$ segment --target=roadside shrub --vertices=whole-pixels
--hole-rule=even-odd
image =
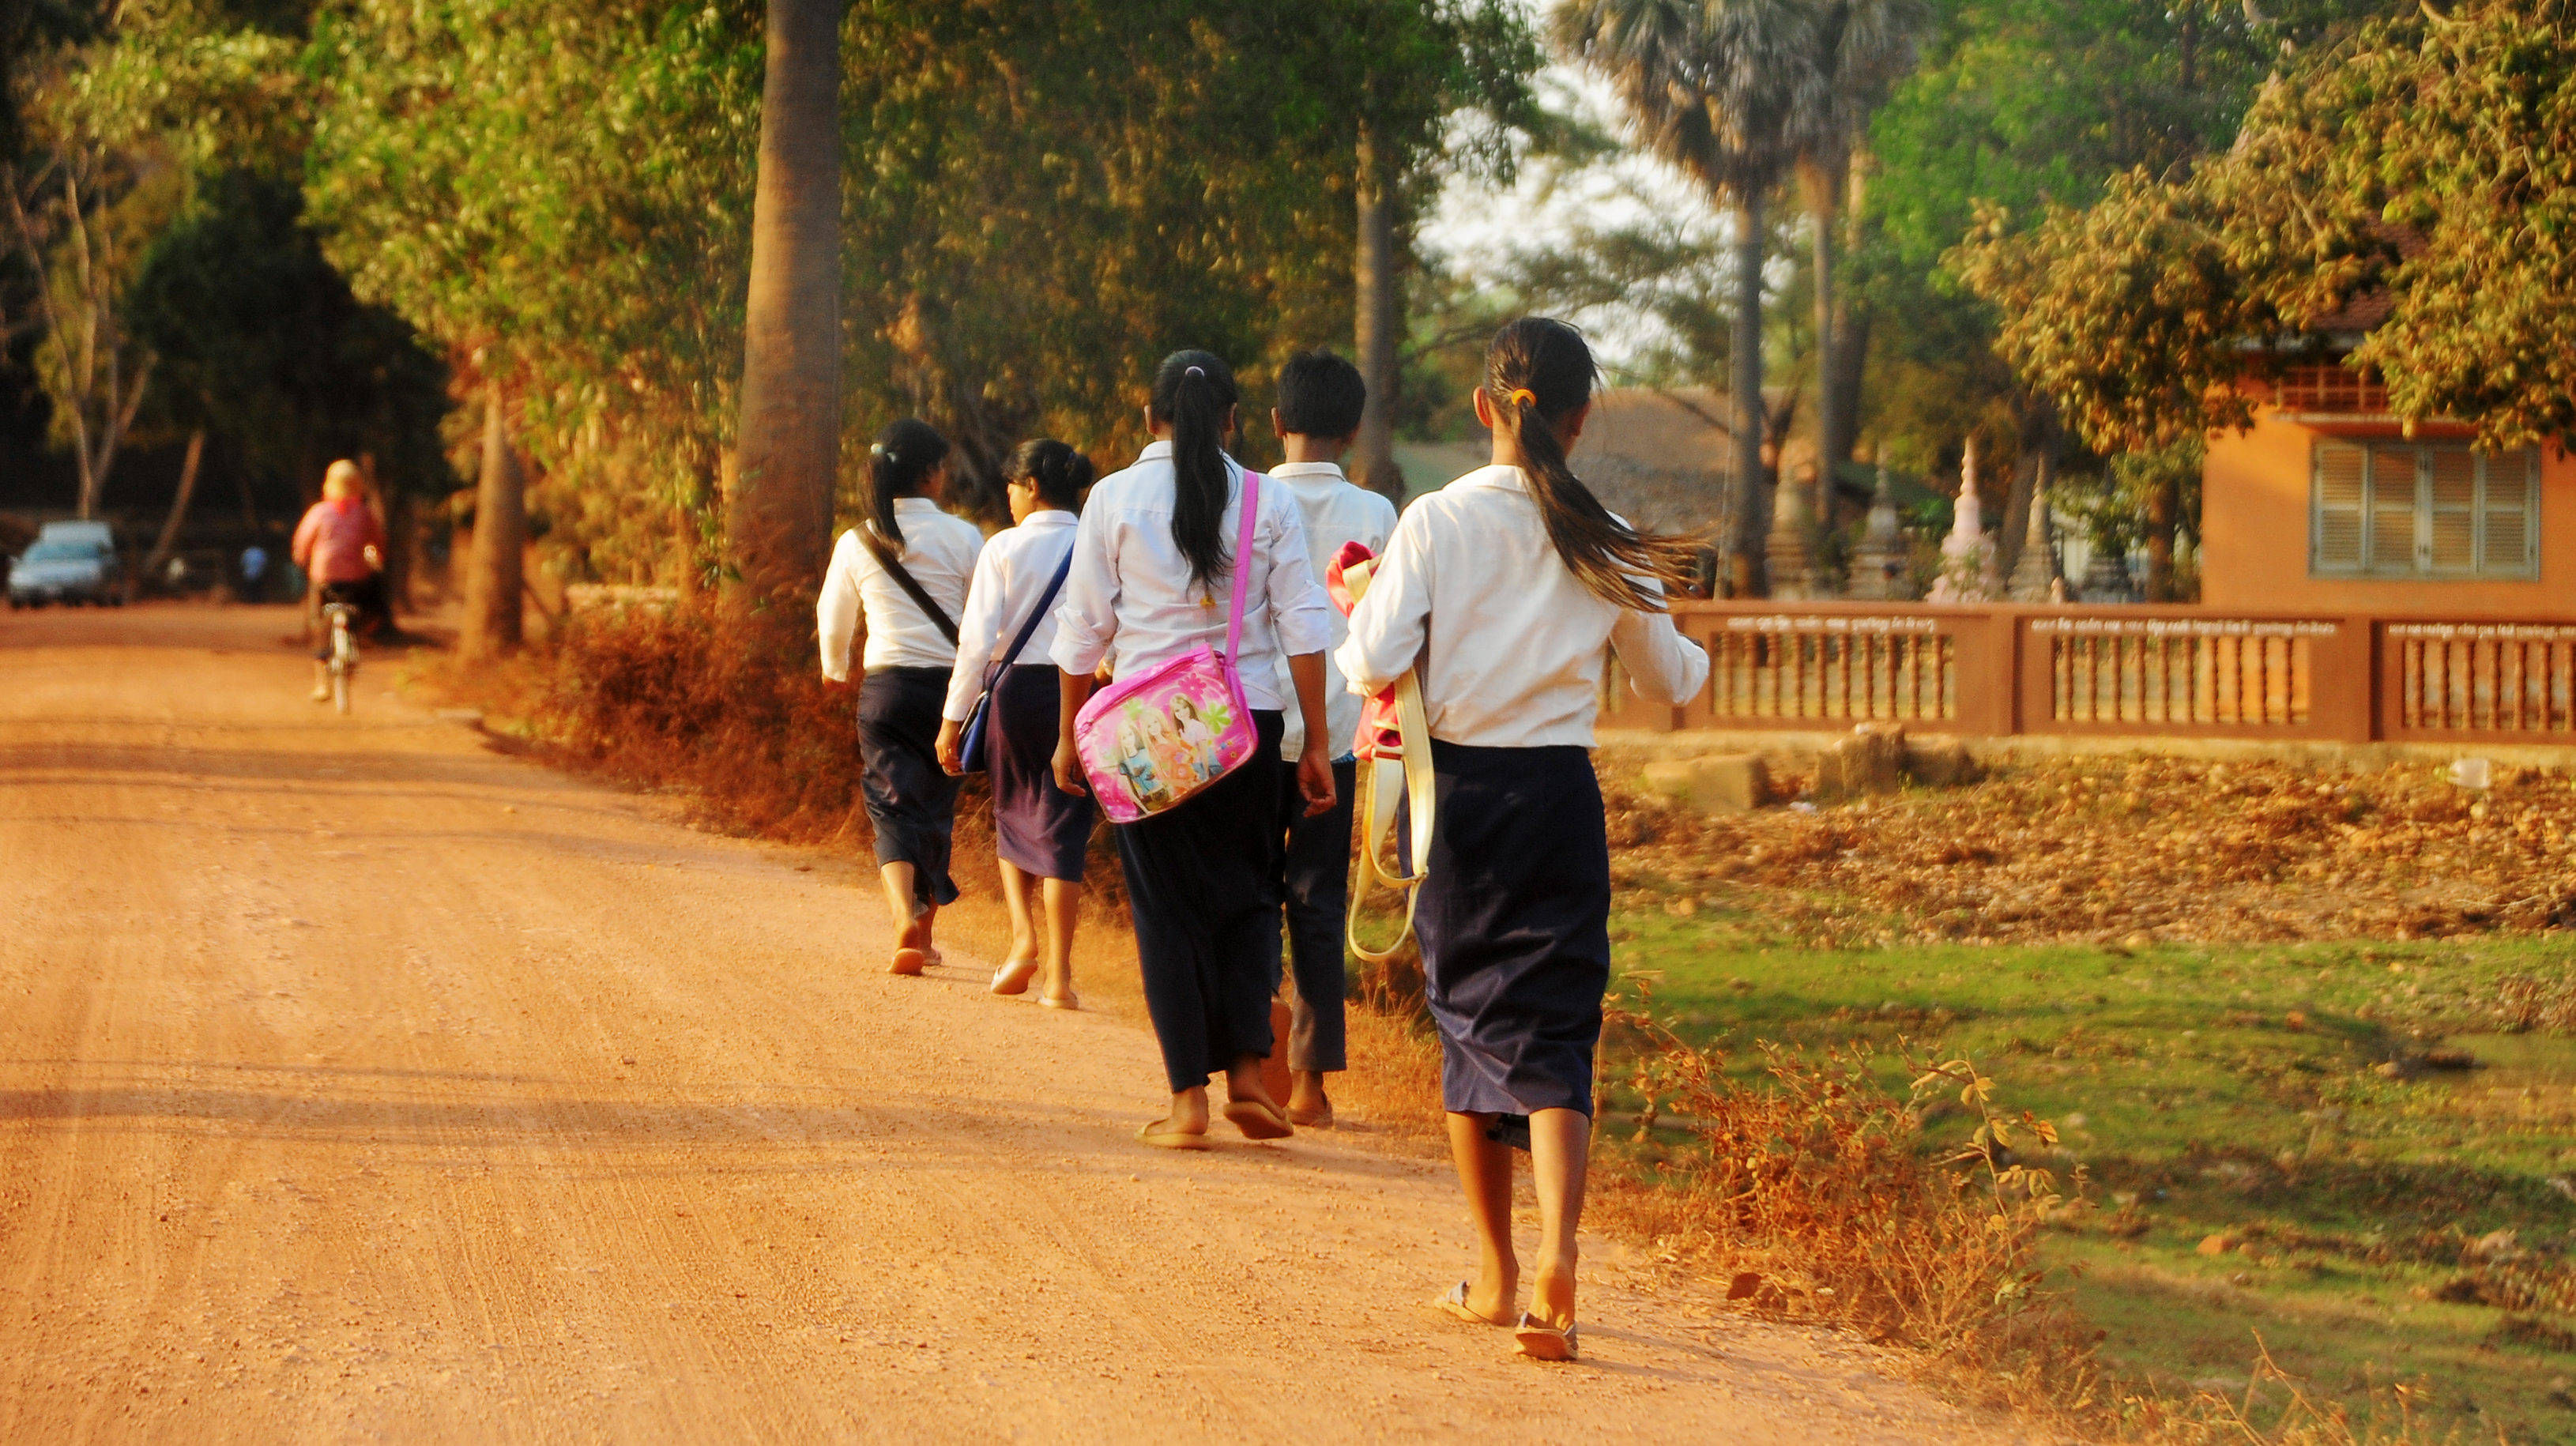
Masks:
[[[1609,1180],[1600,1200],[1609,1220],[1653,1242],[1664,1259],[1695,1265],[1729,1281],[1729,1295],[1768,1313],[1842,1323],[1879,1342],[1917,1347],[1955,1366],[1996,1404],[2090,1399],[2095,1375],[2089,1333],[2039,1282],[2035,1237],[2052,1214],[2069,1208],[2049,1175],[2021,1163],[2019,1151],[2055,1138],[2047,1123],[1993,1112],[1990,1083],[1964,1060],[1920,1070],[1919,1095],[1956,1091],[1980,1116],[1969,1147],[1945,1156],[1927,1146],[1918,1109],[1880,1086],[1867,1046],[1807,1056],[1764,1043],[1764,1081],[1755,1084],[1728,1077],[1723,1055],[1688,1044],[1642,1002],[1612,1009],[1610,1041],[1630,1062],[1624,1086],[1638,1104],[1633,1132],[1604,1126],[1637,1167],[1632,1178]]]

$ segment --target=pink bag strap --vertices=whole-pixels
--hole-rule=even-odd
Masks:
[[[1238,543],[1235,551],[1228,632],[1224,657],[1230,665],[1238,661],[1244,613],[1247,575],[1255,534],[1261,474],[1245,469]]]

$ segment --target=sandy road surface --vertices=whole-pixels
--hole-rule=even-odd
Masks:
[[[1866,1350],[1710,1315],[1605,1262],[1585,1285],[1587,1364],[1555,1369],[1511,1360],[1505,1335],[1440,1323],[1418,1308],[1469,1260],[1461,1210],[1442,1171],[1342,1132],[1176,1157],[1128,1141],[1157,1100],[1151,1037],[1106,1013],[1064,1016],[983,996],[977,960],[910,982],[879,974],[883,913],[847,862],[689,832],[644,801],[493,754],[469,731],[387,697],[374,673],[349,721],[309,704],[281,611],[0,615],[0,1441],[1332,1440],[1391,1437],[1769,1442],[1982,1440],[1988,1431],[1874,1373]]]

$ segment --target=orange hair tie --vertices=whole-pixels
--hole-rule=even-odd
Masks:
[[[1533,391],[1525,388],[1518,388],[1506,393],[1505,401],[1534,407],[1537,399]]]

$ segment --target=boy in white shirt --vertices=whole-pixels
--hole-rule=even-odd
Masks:
[[[1324,814],[1306,817],[1292,771],[1283,774],[1282,816],[1286,824],[1279,861],[1289,960],[1297,986],[1288,1054],[1292,1083],[1287,1115],[1298,1127],[1330,1127],[1333,1117],[1322,1076],[1346,1069],[1344,930],[1353,824],[1354,744],[1363,703],[1332,668],[1327,650],[1327,724],[1336,785],[1336,807]],[[1273,421],[1287,459],[1267,475],[1289,488],[1301,512],[1314,573],[1319,582],[1346,542],[1357,542],[1382,555],[1397,524],[1397,509],[1386,498],[1349,483],[1338,464],[1356,439],[1366,398],[1365,383],[1353,363],[1325,350],[1293,356],[1280,371]],[[1282,755],[1293,762],[1303,745],[1301,721],[1291,717]],[[1334,649],[1347,638],[1348,622],[1336,609],[1330,617]]]

